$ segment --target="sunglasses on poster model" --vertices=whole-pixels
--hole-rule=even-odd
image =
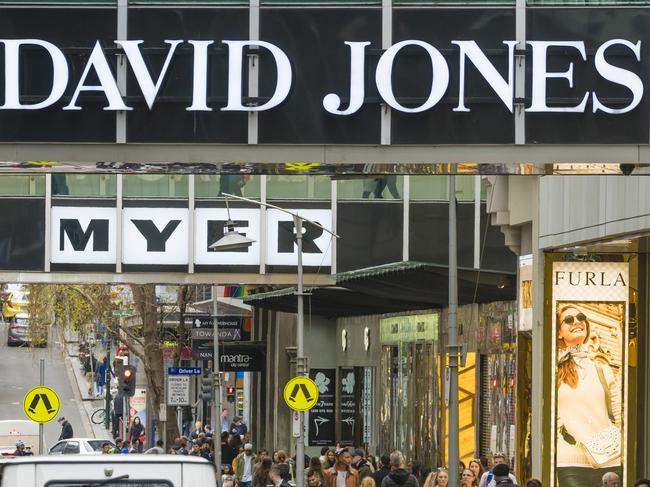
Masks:
[[[582,322],[586,321],[586,315],[582,313],[578,313],[575,315],[571,315],[565,316],[565,317],[562,322],[565,324],[570,325],[574,323],[574,321]]]

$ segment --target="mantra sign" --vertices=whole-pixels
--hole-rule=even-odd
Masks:
[[[122,263],[138,265],[187,265],[190,261],[188,229],[194,227],[193,263],[199,265],[259,265],[261,261],[261,225],[262,211],[257,209],[231,209],[230,214],[236,225],[236,230],[255,241],[249,248],[238,251],[217,251],[208,247],[223,236],[223,227],[228,218],[226,210],[221,208],[198,208],[191,214],[188,208],[129,208],[121,210]],[[118,212],[116,208],[54,206],[52,210],[50,250],[53,264],[113,264],[117,263]],[[264,260],[268,265],[295,266],[297,261],[294,224],[291,215],[272,209],[265,212],[267,242]],[[331,266],[330,236],[318,227],[306,223],[303,227],[303,265],[308,266],[322,266],[327,267]],[[296,211],[301,215],[326,227],[331,227],[332,214],[330,209],[301,209]]]
[[[270,110],[282,104],[289,97],[294,82],[291,61],[281,48],[271,43],[259,40],[222,40],[228,51],[228,67],[225,79],[211,80],[207,74],[211,72],[209,50],[218,42],[211,40],[164,40],[168,46],[162,68],[154,76],[149,70],[141,48],[143,40],[116,40],[115,43],[125,56],[149,111],[153,108],[169,69],[180,46],[192,48],[193,81],[186,111],[211,111],[217,107],[207,105],[212,86],[220,83],[228,85],[226,105],[218,109],[225,112],[257,112]],[[80,94],[97,91],[107,101],[104,110],[121,111],[134,110],[124,99],[101,44],[96,40],[78,81],[71,81],[71,69],[62,50],[48,41],[39,39],[0,39],[4,49],[4,100],[0,110],[39,110],[51,106],[61,100],[69,86],[74,88],[70,100],[61,110],[83,110],[79,100]],[[587,91],[580,95],[580,103],[548,104],[547,87],[548,80],[558,80],[570,87],[574,86],[574,62],[564,62],[564,69],[552,70],[546,64],[552,52],[568,51],[574,53],[587,64],[587,54],[584,41],[530,41],[526,42],[532,56],[531,99],[527,112],[585,112],[589,99],[594,113],[623,114],[636,108],[643,98],[644,86],[639,74],[612,63],[608,51],[641,62],[641,41],[610,39],[597,47],[592,68],[592,77],[625,88],[631,96],[623,105],[609,106],[605,103],[605,94]],[[422,40],[404,40],[388,48],[380,57],[374,75],[380,98],[396,111],[407,113],[424,112],[436,106],[443,98],[450,84],[449,65],[439,49]],[[512,113],[514,100],[514,73],[516,40],[503,41],[507,58],[507,73],[500,73],[479,45],[474,40],[451,40],[459,58],[458,104],[452,111],[468,112],[472,109],[466,102],[465,86],[467,81],[466,65],[471,64],[488,84],[501,103]],[[433,75],[426,100],[417,106],[405,106],[399,102],[393,89],[393,69],[397,55],[404,50],[414,51],[430,66]],[[321,101],[323,109],[330,114],[345,116],[358,112],[365,102],[365,62],[371,42],[346,42],[350,53],[350,82],[348,93],[328,93]],[[264,72],[261,76],[276,76],[273,95],[261,103],[245,101],[242,88],[246,49],[253,47],[264,49],[272,56],[275,73]],[[21,92],[21,53],[27,50],[40,50],[46,55],[51,69],[51,83],[42,99],[26,103]]]

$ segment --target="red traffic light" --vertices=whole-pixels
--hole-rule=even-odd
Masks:
[[[235,388],[233,387],[227,387],[227,394],[230,395],[234,395],[235,393]]]
[[[132,373],[131,369],[125,369],[124,372],[124,377],[126,381],[132,377]]]

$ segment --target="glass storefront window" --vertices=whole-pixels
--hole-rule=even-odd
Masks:
[[[527,5],[532,6],[588,6],[592,7],[611,6],[634,5],[648,5],[650,2],[647,0],[527,0]]]
[[[437,176],[410,176],[410,199],[428,201],[448,200],[449,177],[445,175]],[[475,175],[456,175],[456,196],[458,201],[474,201],[474,193]],[[486,198],[486,185],[482,180],[481,185],[481,199],[483,202]]]
[[[423,6],[434,5],[438,6],[443,5],[459,6],[472,5],[478,5],[482,6],[493,5],[514,5],[516,0],[393,0],[393,5],[406,5]]]
[[[116,175],[108,174],[64,174],[54,173],[52,176],[52,196],[91,197],[116,197]]]
[[[195,196],[198,198],[215,198],[220,197],[221,193],[226,193],[249,198],[256,199],[260,199],[260,177],[241,174],[225,175],[195,175]]]
[[[358,200],[364,199],[395,200],[403,198],[403,177],[395,175],[382,176],[356,179],[342,180],[337,181],[337,199]]]
[[[188,175],[182,175],[132,174],[123,176],[123,197],[169,198],[188,198]]]
[[[314,176],[300,175],[296,176],[290,175],[271,175],[267,177],[267,194],[269,199],[289,200],[298,199],[323,200],[329,200],[331,196],[331,182],[329,176]]]
[[[0,195],[5,196],[45,196],[45,175],[0,175]]]

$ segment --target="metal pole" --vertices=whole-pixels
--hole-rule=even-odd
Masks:
[[[104,425],[107,430],[110,428],[110,412],[111,394],[110,390],[111,378],[111,344],[109,338],[108,329],[105,325],[105,339],[107,346],[106,360],[105,381],[105,416]]]
[[[127,436],[127,425],[129,416],[128,403],[128,398],[125,394],[123,397],[123,404],[122,427],[122,438],[124,442],[126,442]]]
[[[220,362],[218,344],[218,285],[212,285],[213,311],[213,322],[214,326],[213,335],[213,408],[211,422],[213,435],[214,455],[215,468],[217,469],[217,484],[219,485],[221,481],[221,463],[220,422],[222,406],[221,381],[221,376],[219,370],[219,366]]]
[[[43,423],[39,423],[39,455],[45,455],[44,436],[44,427]],[[45,360],[40,358],[40,385],[43,386],[45,385]]]
[[[448,463],[449,485],[454,486],[459,485],[459,420],[458,397],[458,339],[457,316],[457,248],[456,220],[455,176],[453,167],[449,187],[449,291],[448,314],[448,334],[449,376],[448,437]]]
[[[183,436],[182,421],[182,408],[179,406],[177,406],[176,411],[176,416],[179,432],[179,436]]]
[[[95,379],[94,378],[95,374],[94,365],[94,355],[93,351],[94,347],[93,343],[95,335],[94,328],[95,327],[91,327],[92,330],[89,345],[90,356],[91,382],[90,389],[91,387],[91,395],[93,399],[96,397]]]
[[[304,312],[303,289],[302,237],[302,220],[299,216],[294,216],[294,223],[296,234],[296,240],[298,257],[297,276],[297,318],[296,341],[296,360],[297,376],[306,375],[306,367],[304,353]],[[304,412],[299,412],[299,436],[297,440],[296,451],[296,487],[303,487],[304,481]]]

